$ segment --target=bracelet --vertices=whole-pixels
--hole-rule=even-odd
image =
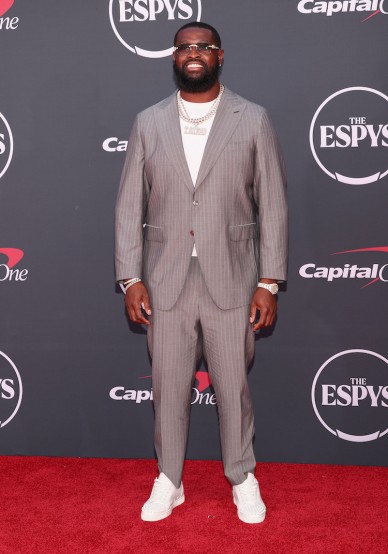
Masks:
[[[127,292],[128,289],[135,284],[142,281],[141,280],[141,279],[136,277],[129,280],[123,282],[123,284],[125,292]]]
[[[125,280],[122,281],[123,285],[124,286],[125,286],[130,283],[136,279],[138,278],[136,277],[137,278],[133,278]]]

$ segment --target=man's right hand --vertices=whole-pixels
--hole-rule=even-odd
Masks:
[[[138,323],[149,325],[150,321],[144,316],[141,310],[142,303],[145,311],[147,315],[151,315],[151,309],[149,297],[147,290],[143,282],[138,282],[127,289],[125,296],[125,303],[128,314],[130,318],[133,322]]]

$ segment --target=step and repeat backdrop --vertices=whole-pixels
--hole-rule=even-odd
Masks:
[[[279,318],[273,330],[257,334],[255,360],[249,375],[254,401],[256,421],[255,451],[259,461],[386,465],[388,441],[388,233],[387,216],[388,194],[388,0],[299,1],[265,0],[87,0],[81,2],[0,0],[0,454],[127,457],[154,457],[151,368],[144,328],[131,324],[125,315],[123,294],[115,282],[113,258],[115,201],[130,128],[136,113],[171,94],[174,89],[171,55],[174,32],[188,21],[206,21],[219,29],[226,55],[221,79],[231,90],[267,108],[274,120],[287,164],[291,226],[289,280],[279,295]],[[205,365],[199,366],[192,394],[192,411],[188,458],[220,458],[216,402]]]

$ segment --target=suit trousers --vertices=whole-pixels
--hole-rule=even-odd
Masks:
[[[192,257],[184,286],[178,300],[170,310],[153,309],[148,328],[148,345],[152,360],[152,381],[155,416],[155,446],[159,469],[178,487],[180,486],[187,443],[192,392],[197,364],[201,355],[207,360],[210,379],[216,395],[220,432],[221,448],[225,474],[232,485],[238,485],[244,481],[248,472],[254,473],[256,463],[253,450],[254,421],[251,397],[247,379],[247,368],[254,355],[254,333],[249,322],[249,305],[227,310],[220,309],[214,302],[208,292],[197,257]]]

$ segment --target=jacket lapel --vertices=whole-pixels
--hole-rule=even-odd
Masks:
[[[167,155],[170,160],[171,164],[175,169],[182,180],[192,193],[193,185],[183,148],[179,116],[176,99],[176,92],[155,108],[155,119],[159,137],[165,149]]]
[[[245,108],[245,103],[236,95],[225,88],[224,92],[213,123],[206,146],[195,187],[196,190],[207,176],[230,139],[238,123]],[[183,148],[176,96],[176,92],[155,107],[155,119],[159,137],[173,166],[182,180],[192,193],[194,189],[187,163]]]
[[[229,141],[236,127],[240,120],[246,104],[236,95],[225,88],[225,89],[212,126],[206,146],[195,187],[197,189],[205,179]]]

